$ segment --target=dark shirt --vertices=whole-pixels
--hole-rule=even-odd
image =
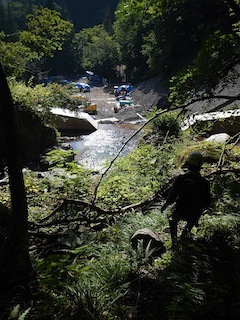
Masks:
[[[208,180],[201,176],[199,172],[188,171],[188,172],[177,177],[175,180],[167,198],[166,203],[167,205],[171,204],[175,202],[175,210],[179,217],[187,220],[192,219],[199,218],[204,208],[208,207],[210,203],[211,196],[210,195],[210,185]]]

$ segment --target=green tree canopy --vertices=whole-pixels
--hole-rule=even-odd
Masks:
[[[28,30],[22,32],[20,36],[20,41],[26,46],[30,48],[37,53],[40,58],[46,56],[53,56],[54,52],[62,49],[62,46],[73,27],[72,23],[61,18],[60,13],[54,10],[51,10],[47,8],[34,10],[34,13],[27,16],[28,20]]]
[[[83,68],[92,70],[96,73],[101,75],[107,78],[111,78],[115,73],[114,69],[119,62],[118,55],[118,47],[116,42],[112,36],[104,29],[103,25],[99,25],[92,28],[87,28],[80,31],[75,37],[74,43],[77,54]]]
[[[8,75],[13,75],[17,77],[21,77],[28,67],[29,62],[34,60],[37,59],[37,54],[34,52],[29,48],[18,41],[14,42],[7,42],[6,43],[5,38],[4,32],[0,33],[0,61],[1,61],[3,66],[4,66],[5,73]]]
[[[116,38],[119,43],[121,52],[122,62],[126,65],[128,74],[147,73],[150,69],[154,73],[160,74],[168,79],[178,71],[192,63],[205,43],[206,39],[218,31],[222,34],[230,34],[233,32],[232,27],[237,15],[235,6],[230,6],[229,2],[233,2],[238,7],[238,2],[234,1],[214,0],[210,1],[206,0],[138,0],[121,0],[116,13],[116,21],[114,27]]]
[[[28,29],[19,33],[17,39],[13,39],[13,37],[6,36],[1,32],[0,39],[0,57],[7,75],[15,75],[13,76],[21,77],[25,72],[36,75],[40,70],[41,65],[44,59],[48,57],[53,57],[57,51],[61,51],[64,43],[71,32],[73,27],[72,23],[61,18],[60,13],[56,11],[46,8],[42,9],[37,9],[31,14],[26,17],[28,21],[27,26]]]
[[[143,0],[138,1],[136,0],[128,0],[126,1],[120,1],[117,10],[115,14],[116,18],[114,25],[115,37],[119,45],[120,49],[121,60],[124,65],[126,65],[127,78],[130,80],[139,78],[140,73],[142,78],[148,71],[148,67],[146,63],[146,59],[143,55],[142,48],[144,41],[144,36],[150,32],[152,24],[151,16],[147,9],[148,7],[147,1]]]

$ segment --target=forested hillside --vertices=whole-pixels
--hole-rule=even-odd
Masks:
[[[56,73],[72,74],[81,72],[85,69],[89,69],[111,80],[116,76],[116,65],[122,65],[127,81],[139,81],[152,76],[159,75],[168,81],[174,76],[174,84],[180,71],[187,76],[185,82],[191,80],[194,88],[208,85],[204,79],[208,79],[210,86],[215,86],[239,60],[238,49],[238,24],[239,18],[238,1],[232,1],[214,0],[210,2],[206,0],[197,1],[189,0],[172,2],[132,1],[87,1],[67,1],[33,0],[29,1],[6,1],[1,3],[0,18],[0,28],[5,34],[5,43],[17,43],[20,32],[29,28],[27,14],[32,13],[37,7],[41,9],[45,7],[58,11],[62,18],[73,23],[72,30],[63,41],[61,50],[56,50],[50,55],[45,55],[40,64],[31,57],[31,61],[26,62],[34,70],[33,65],[37,64],[39,71],[51,70]],[[207,67],[207,61],[211,66],[211,72]],[[189,86],[186,82],[183,86]],[[193,85],[194,80],[198,83]]]
[[[103,22],[104,21],[108,20],[108,23],[113,23],[114,19],[114,12],[118,4],[119,0],[100,0],[102,1],[96,0],[65,0],[65,5],[70,15],[72,20],[74,23],[76,32],[80,31],[80,29],[85,28],[92,27]],[[58,1],[60,5],[64,2]]]
[[[93,26],[101,23],[105,20],[109,20],[109,22],[113,22],[114,18],[114,12],[119,1],[120,0],[103,0],[99,1],[95,0],[55,0],[57,1],[49,0],[31,0],[27,1],[5,0],[1,0],[0,5],[2,6],[0,14],[1,28],[6,31],[14,30],[14,28],[20,29],[24,27],[24,22],[26,14],[30,13],[34,6],[46,6],[52,9],[60,10],[63,13],[64,17],[70,19],[74,23],[75,27],[75,31],[79,32],[78,31],[83,28],[93,27]]]

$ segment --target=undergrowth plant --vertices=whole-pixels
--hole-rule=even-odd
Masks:
[[[166,182],[168,178],[168,172],[171,168],[171,157],[169,150],[170,146],[166,146],[164,150],[154,148],[151,144],[146,145],[142,145],[126,156],[118,159],[117,160],[109,173],[104,178],[98,190],[97,201],[104,204],[105,206],[120,207],[149,198],[159,190],[160,185]]]
[[[36,85],[32,86],[31,82],[27,85],[23,82],[18,82],[13,78],[9,79],[9,83],[13,100],[19,110],[26,108],[32,112],[38,115],[45,124],[49,124],[53,125],[53,117],[50,111],[50,109],[55,107],[59,108],[59,107],[71,109],[75,110],[79,103],[79,99],[75,97],[72,93],[73,89],[67,86],[63,86],[55,83],[45,86],[41,84]]]

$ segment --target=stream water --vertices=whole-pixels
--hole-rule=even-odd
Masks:
[[[139,127],[139,125],[125,124],[99,124],[99,128],[94,132],[88,135],[83,135],[77,140],[69,142],[72,147],[77,152],[76,159],[87,167],[97,171],[103,171],[107,166],[107,162],[112,160],[126,141],[130,138]],[[121,155],[125,155],[137,145],[138,134],[132,138],[124,148]]]

